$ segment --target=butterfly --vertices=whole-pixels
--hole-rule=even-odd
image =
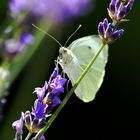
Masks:
[[[58,62],[61,66],[64,72],[65,73],[66,73],[70,80],[73,86],[75,85],[78,79],[81,75],[91,60],[95,55],[102,45],[102,42],[99,36],[95,35],[91,35],[89,36],[83,37],[76,40],[71,43],[67,48],[65,47],[60,47],[59,51]],[[105,67],[107,62],[108,56],[108,47],[106,44],[103,49],[97,58],[92,66],[86,74],[75,90],[76,91],[74,91],[78,98],[85,102],[89,102],[93,100],[94,100],[95,96],[99,89],[103,81],[105,73]]]
[[[102,45],[102,41],[98,35],[92,35],[80,38],[72,42],[67,48],[62,46],[55,38],[38,27],[36,25],[32,24],[33,26],[50,37],[59,44],[60,48],[59,50],[59,54],[58,58],[56,62],[61,66],[64,72],[65,73],[66,73],[70,80],[73,86],[74,86],[79,78],[82,74],[85,69],[91,60],[96,54]],[[75,90],[76,91],[74,91],[78,98],[85,102],[89,102],[95,99],[96,94],[100,88],[104,78],[105,72],[105,67],[107,62],[108,56],[108,45],[104,45],[104,47],[103,49],[98,56],[94,63],[84,77]],[[79,26],[73,34],[69,37],[64,46],[66,46],[66,45],[68,41],[75,33],[81,26],[80,24]]]

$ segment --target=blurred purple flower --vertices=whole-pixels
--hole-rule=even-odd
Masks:
[[[29,15],[39,16],[48,17],[56,21],[61,21],[64,19],[68,19],[71,17],[84,14],[84,15],[89,11],[91,4],[91,0],[40,0],[42,1],[36,0],[10,0],[9,6],[11,13],[11,15],[15,17],[19,17],[21,14],[25,12],[31,14]]]
[[[9,39],[4,42],[4,46],[3,49],[5,54],[11,57],[13,57],[22,52],[27,46],[32,44],[34,41],[34,37],[29,33],[26,32],[24,33],[20,36],[21,37],[17,39],[13,38]]]

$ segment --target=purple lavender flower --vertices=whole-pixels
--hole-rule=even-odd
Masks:
[[[22,52],[27,46],[32,44],[34,41],[34,37],[30,34],[26,32],[24,33],[19,37],[21,38],[13,38],[9,39],[4,42],[4,46],[3,51],[4,49],[5,54],[11,57],[13,57]]]
[[[105,44],[109,44],[113,42],[122,36],[124,31],[123,29],[119,30],[116,29],[116,26],[111,23],[110,22],[109,24],[107,19],[104,19],[104,21],[99,23],[98,28],[98,33],[100,37],[101,38],[103,43]]]
[[[33,118],[32,113],[30,111],[26,111],[24,115],[25,126],[26,126],[30,133],[36,133],[41,129],[47,124],[46,119],[44,118],[39,119]]]
[[[124,19],[128,14],[130,10],[131,10],[134,3],[134,0],[111,0],[110,5],[109,3],[108,13],[111,18],[112,19],[116,21],[117,22],[121,22],[126,21],[128,20]]]
[[[56,94],[60,93],[63,93],[64,91],[64,87],[63,87],[67,80],[66,78],[63,78],[59,75],[57,75],[57,77],[51,81],[50,85],[49,85],[51,89],[51,92],[54,94],[58,93]]]
[[[59,70],[58,67],[56,67],[51,75],[50,79],[48,83],[46,81],[43,87],[41,88],[35,88],[34,92],[36,92],[38,98],[35,102],[33,113],[33,115],[34,115],[36,119],[45,118],[45,113],[47,113],[48,114],[53,108],[61,103],[61,101],[59,97],[60,93],[63,93],[64,91],[64,84],[65,84],[67,80],[66,78],[62,78],[61,75],[58,74]]]
[[[30,130],[32,121],[32,119],[30,111],[26,111],[24,114],[24,116],[25,120],[24,118],[25,125],[28,129],[29,130]]]
[[[59,71],[58,67],[55,67],[54,71],[53,72],[50,77],[49,82],[49,83],[55,78],[56,78],[59,73]]]
[[[48,17],[56,21],[60,21],[64,19],[67,19],[73,16],[76,16],[83,13],[85,14],[90,8],[91,4],[90,0],[55,0],[50,0],[52,1],[46,0],[40,0],[42,1],[36,0],[29,0],[31,1],[25,0],[10,0],[9,9],[10,7],[11,15],[14,17],[19,17],[25,12],[31,14],[29,15],[37,16]],[[35,8],[36,7],[38,8]]]
[[[42,103],[38,100],[36,100],[34,104],[34,109],[32,113],[35,117],[36,120],[43,119],[41,118],[46,118],[46,110],[48,106],[49,105],[45,104]]]
[[[22,140],[22,135],[23,129],[24,119],[23,115],[24,117],[24,113],[22,111],[21,115],[21,118],[18,120],[14,122],[13,121],[12,127],[16,129],[16,139],[18,140]]]
[[[44,85],[41,89],[40,87],[35,88],[34,92],[32,93],[36,93],[39,101],[42,102],[43,99],[48,88],[48,85],[46,81]]]
[[[44,99],[43,102],[48,104],[48,106],[46,110],[46,114],[49,114],[54,108],[55,107],[60,104],[61,104],[61,101],[59,97],[59,94],[48,93]]]
[[[22,132],[23,122],[31,134],[34,133],[38,133],[40,129],[42,129],[47,123],[46,118],[50,116],[52,114],[49,114],[55,106],[56,106],[61,103],[61,101],[59,97],[60,93],[64,92],[64,87],[63,87],[67,80],[66,78],[62,78],[60,74],[59,76],[59,71],[58,67],[56,67],[53,72],[48,83],[46,81],[42,88],[38,87],[39,88],[35,88],[34,92],[37,94],[37,98],[39,98],[35,100],[34,107],[32,111],[33,112],[27,111],[21,115],[23,119],[21,119],[13,123],[13,127],[16,127],[18,136],[16,137],[21,137]],[[45,140],[44,134],[40,140]],[[34,136],[33,140],[36,139]],[[21,140],[20,138],[19,140]]]
[[[22,117],[18,120],[14,122],[13,121],[12,127],[16,128],[17,133],[18,133],[22,134],[23,124],[24,117],[23,119],[24,113],[22,111],[21,116]]]

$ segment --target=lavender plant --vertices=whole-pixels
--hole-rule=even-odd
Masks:
[[[45,138],[43,134],[45,133],[51,124],[57,116],[68,100],[71,96],[76,90],[82,82],[87,75],[88,73],[96,62],[96,61],[103,52],[103,48],[104,50],[107,45],[112,43],[122,36],[125,30],[121,29],[117,29],[119,24],[123,22],[128,21],[125,18],[133,6],[134,0],[111,0],[108,10],[109,15],[112,21],[113,22],[109,23],[107,18],[104,19],[104,21],[99,23],[98,28],[98,33],[100,41],[100,47],[97,51],[92,57],[93,57],[87,65],[82,72],[81,76],[76,77],[76,82],[73,82],[72,79],[71,75],[68,71],[67,69],[69,63],[73,62],[73,59],[76,59],[73,52],[63,47],[60,48],[58,58],[56,62],[61,65],[61,66],[65,73],[66,73],[73,84],[73,88],[69,91],[65,97],[61,103],[61,101],[59,95],[64,92],[64,84],[66,84],[67,80],[66,78],[59,74],[59,70],[57,66],[56,67],[53,72],[48,82],[45,82],[44,86],[41,88],[36,88],[33,92],[37,94],[37,99],[35,100],[34,107],[32,111],[27,111],[24,113],[22,112],[19,120],[15,121],[12,125],[16,130],[16,139],[20,140],[21,138],[22,140],[23,126],[25,125],[29,132],[29,133],[25,139],[28,140],[34,132],[36,135],[32,139],[38,140],[39,138],[40,140],[45,139]],[[52,115],[51,112],[57,105],[58,107]],[[91,98],[89,101],[93,100],[95,98]],[[89,49],[93,49],[89,45]],[[84,92],[82,96],[84,96],[85,93]],[[84,101],[82,97],[79,98],[83,100]],[[93,74],[97,75],[94,72]],[[92,86],[91,89],[93,88]]]
[[[66,78],[62,78],[60,74],[59,76],[59,71],[58,67],[56,67],[50,78],[48,82],[45,82],[44,86],[41,89],[40,87],[36,88],[35,87],[34,93],[38,94],[37,95],[37,99],[35,100],[34,107],[32,111],[33,112],[27,111],[24,114],[22,111],[21,116],[22,117],[18,120],[14,122],[12,126],[16,128],[16,139],[21,139],[22,137],[22,132],[23,124],[26,126],[29,132],[29,134],[26,139],[28,139],[28,137],[34,133],[36,133],[47,124],[47,123],[46,119],[51,115],[50,113],[53,109],[55,107],[61,103],[60,97],[60,93],[64,93],[64,84],[65,84],[67,80]],[[34,138],[32,139],[37,139],[35,138]],[[43,138],[43,135],[42,136]]]

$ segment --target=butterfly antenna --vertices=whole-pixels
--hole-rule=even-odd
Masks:
[[[62,47],[62,46],[58,40],[56,39],[51,35],[40,28],[38,27],[34,24],[31,25],[37,29],[51,38],[58,44],[59,44],[60,47]]]
[[[82,27],[81,23],[76,30],[72,33],[65,43],[64,46],[66,46],[66,45],[72,36]]]

